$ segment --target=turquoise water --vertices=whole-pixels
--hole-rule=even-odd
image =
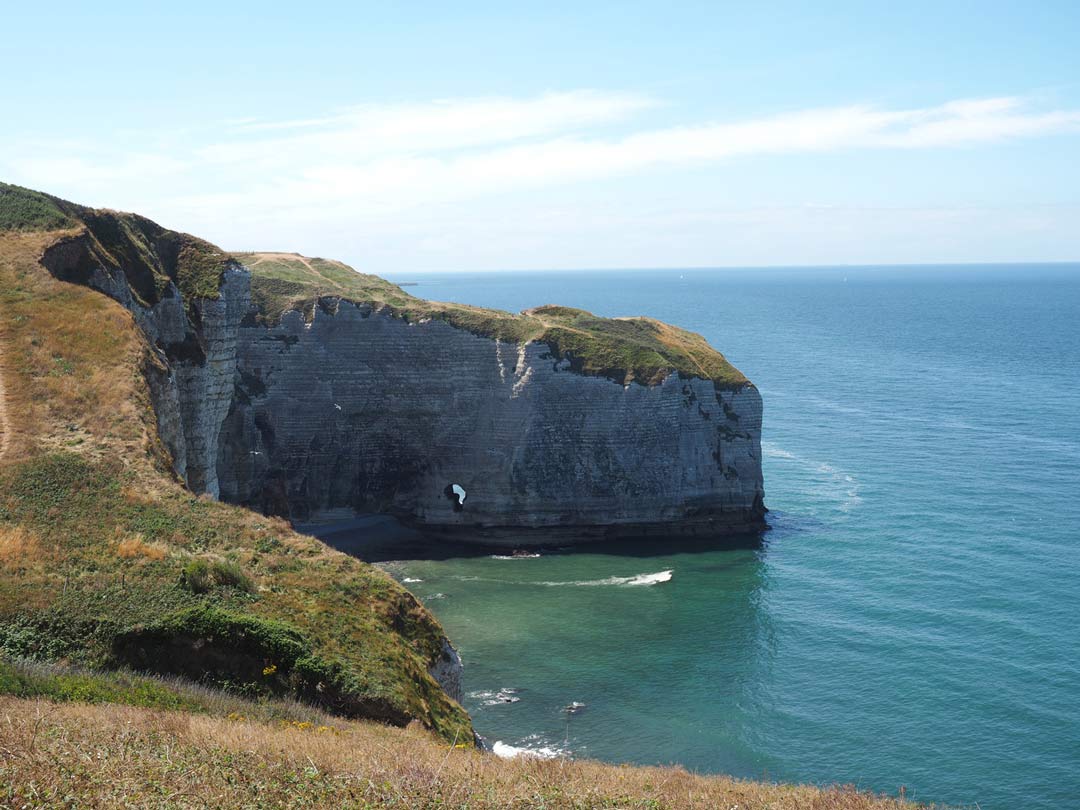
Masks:
[[[438,614],[466,661],[466,704],[481,735],[504,744],[635,763],[682,763],[695,770],[816,783],[846,783],[921,799],[983,808],[1080,806],[1080,266],[1058,267],[702,271],[410,276],[416,295],[516,310],[553,301],[609,315],[648,314],[700,332],[760,386],[765,403],[764,466],[771,532],[733,544],[687,546],[661,542],[549,552],[537,558],[505,560],[461,549],[404,548],[369,552],[387,563]]]

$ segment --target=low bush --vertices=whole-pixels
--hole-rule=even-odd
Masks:
[[[255,590],[254,582],[238,564],[229,561],[196,559],[185,566],[181,575],[181,585],[196,594],[205,594],[217,587],[232,587],[252,594]]]

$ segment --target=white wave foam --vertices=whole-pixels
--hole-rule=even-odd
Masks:
[[[582,587],[613,586],[650,586],[670,581],[673,576],[673,568],[653,573],[645,573],[632,576],[618,577],[610,577],[596,580],[578,581],[543,581],[535,584],[551,587],[567,586]]]
[[[469,693],[469,697],[476,699],[482,700],[482,705],[489,706],[504,704],[511,704],[520,702],[521,698],[517,697],[518,689],[510,688],[504,688],[496,692],[489,690],[483,690]]]
[[[792,453],[767,442],[762,442],[761,445],[762,451],[765,456],[779,458],[783,458],[792,460],[796,460],[797,457]]]
[[[541,557],[541,553],[517,553],[519,554],[505,555],[490,555],[490,559],[499,560],[533,559]]]
[[[566,756],[568,752],[553,745],[526,744],[531,741],[539,741],[538,734],[521,742],[526,743],[516,746],[499,741],[495,742],[492,748],[493,753],[501,758],[508,759],[519,757],[531,757],[543,759],[549,759]]]
[[[406,577],[401,581],[404,583],[420,583],[425,580],[418,578]]]

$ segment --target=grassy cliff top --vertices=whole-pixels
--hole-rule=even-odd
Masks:
[[[607,377],[622,383],[657,384],[671,372],[713,380],[718,386],[736,388],[747,383],[747,379],[700,335],[648,318],[604,318],[579,309],[550,305],[530,309],[518,314],[454,303],[431,302],[411,296],[396,285],[377,276],[359,273],[341,262],[289,253],[253,253],[233,254],[252,271],[252,296],[264,320],[274,322],[288,309],[311,310],[317,297],[332,296],[389,309],[393,314],[411,320],[439,319],[475,334],[511,342],[539,341],[548,345],[555,356],[568,359],[573,369],[581,373]]]
[[[187,234],[169,230],[146,218],[135,214],[86,207],[40,192],[0,182],[0,233],[35,233],[68,230],[73,238],[85,238],[89,243],[90,253],[100,265],[124,271],[134,293],[144,304],[151,305],[157,302],[171,281],[186,298],[216,298],[224,271],[235,264],[229,255],[209,242]]]

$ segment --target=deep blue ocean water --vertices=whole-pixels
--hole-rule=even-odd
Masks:
[[[681,763],[695,770],[785,781],[840,783],[954,805],[994,808],[1080,806],[1080,266],[657,271],[410,275],[415,295],[509,309],[558,302],[606,315],[650,315],[701,333],[757,384],[765,400],[764,469],[770,529],[760,542],[687,546],[656,542],[548,553],[538,558],[505,560],[447,548],[437,555],[404,550],[388,567],[436,612],[466,661],[466,705],[488,741],[623,762]],[[642,585],[629,578],[666,571],[671,580]]]

